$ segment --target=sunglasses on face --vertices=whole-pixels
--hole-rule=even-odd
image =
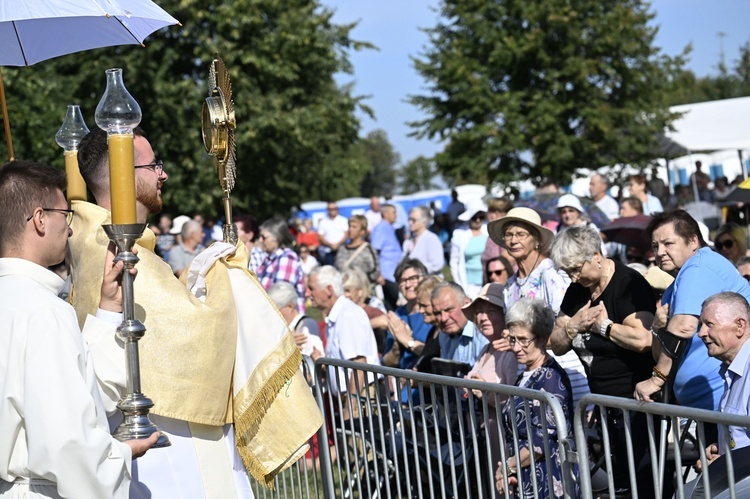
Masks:
[[[715,241],[714,245],[717,250],[720,251],[725,248],[728,249],[732,248],[734,245],[734,241],[730,239],[731,240],[719,241]]]
[[[506,271],[503,269],[499,269],[501,270],[488,270],[488,276],[500,276]]]

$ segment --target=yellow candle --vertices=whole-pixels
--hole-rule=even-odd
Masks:
[[[74,200],[79,200],[86,201],[87,197],[86,184],[80,173],[77,157],[77,150],[64,151],[65,167],[67,178],[67,199],[69,203]]]
[[[125,134],[108,134],[108,142],[110,185],[110,193],[112,220],[112,224],[137,224],[135,190],[134,155],[134,138],[132,132]]]

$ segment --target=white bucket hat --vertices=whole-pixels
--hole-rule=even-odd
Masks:
[[[568,207],[576,209],[580,213],[584,213],[584,210],[580,201],[578,197],[572,194],[566,194],[559,197],[557,205],[557,209]]]
[[[458,219],[462,221],[468,221],[472,219],[476,214],[482,212],[486,214],[487,212],[487,207],[485,203],[480,199],[472,199],[467,205],[465,210],[462,214],[458,216]]]

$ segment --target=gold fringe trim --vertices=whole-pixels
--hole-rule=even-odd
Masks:
[[[300,351],[295,349],[290,357],[279,367],[271,378],[267,380],[247,409],[241,414],[234,414],[235,444],[246,468],[257,481],[273,489],[273,480],[278,470],[266,470],[250,450],[248,446],[250,441],[256,434],[264,416],[276,399],[278,394],[297,372],[303,360]]]

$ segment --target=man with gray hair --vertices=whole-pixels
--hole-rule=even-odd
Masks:
[[[589,186],[589,190],[590,196],[593,200],[598,208],[611,220],[619,219],[619,206],[616,200],[607,194],[608,187],[609,187],[607,179],[600,174],[596,173],[590,177]]]
[[[168,262],[176,276],[179,278],[184,271],[198,254],[206,248],[202,245],[203,237],[203,232],[201,224],[194,220],[188,220],[183,225],[181,231],[182,242],[170,250]]]
[[[483,347],[489,343],[486,337],[479,332],[474,323],[467,318],[462,307],[470,302],[461,286],[452,282],[441,282],[435,286],[431,295],[432,307],[441,332],[439,337],[440,351],[440,358],[466,363],[473,366],[480,354]]]
[[[403,257],[420,260],[425,266],[431,274],[437,274],[441,272],[445,264],[445,258],[443,252],[443,247],[441,242],[437,235],[429,230],[430,222],[430,209],[425,206],[418,206],[410,209],[408,222],[411,235],[410,239],[404,242],[403,249]]]
[[[306,298],[309,298],[312,306],[322,311],[326,317],[327,332],[326,357],[378,365],[380,364],[375,336],[366,313],[363,309],[344,296],[342,277],[339,271],[332,266],[326,265],[312,270],[307,281]],[[329,368],[329,382],[333,393],[339,393],[339,379],[348,385],[346,391],[353,393],[360,391],[372,380],[366,382],[360,370],[359,380],[346,380],[346,371],[339,368],[338,377],[334,368]]]
[[[395,271],[401,261],[402,249],[397,237],[394,225],[397,217],[397,212],[394,205],[385,203],[381,207],[382,220],[374,227],[370,236],[370,244],[377,252],[380,271],[380,275],[377,281],[383,288],[384,299],[389,310],[395,310],[399,295],[399,288],[395,276]]]
[[[711,296],[703,302],[700,318],[701,325],[698,335],[706,346],[709,355],[722,361],[719,372],[724,381],[725,390],[720,400],[719,411],[742,416],[750,415],[750,342],[747,341],[750,336],[750,305],[742,295],[734,292],[723,292]],[[718,443],[710,445],[706,450],[709,462],[726,453],[725,440],[725,430],[729,432],[731,450],[750,446],[750,429],[745,427],[731,426],[726,428],[719,426]]]

